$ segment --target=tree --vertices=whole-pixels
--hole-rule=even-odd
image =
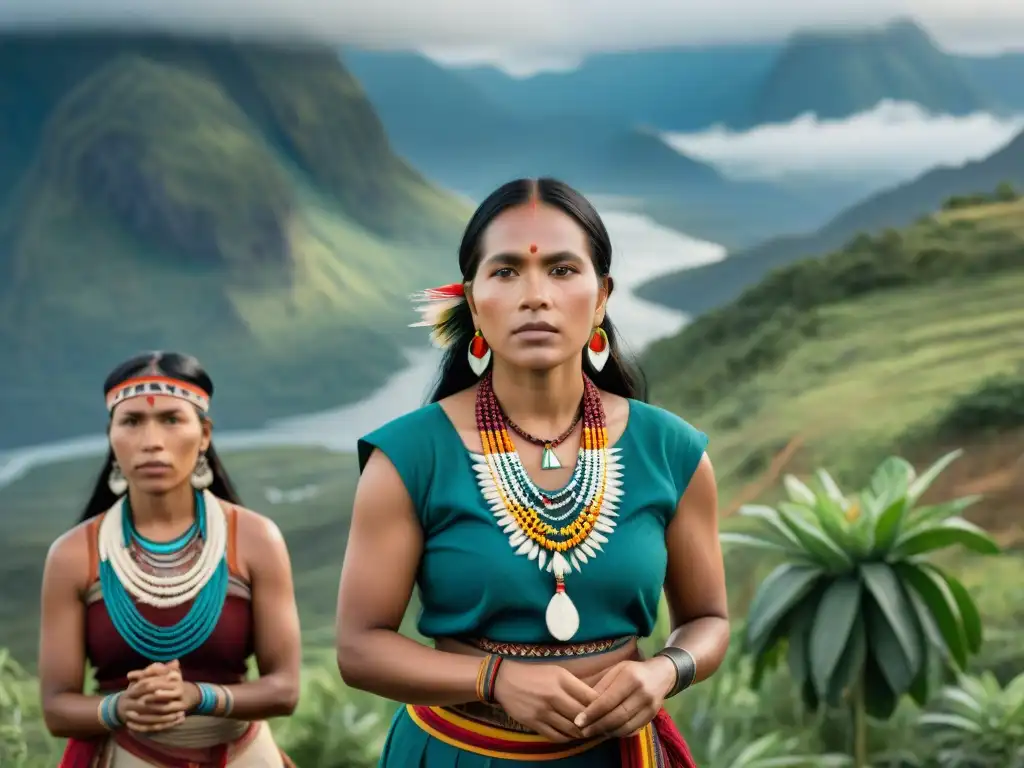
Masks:
[[[0,765],[14,767],[23,765],[28,756],[28,747],[23,724],[24,705],[23,696],[23,684],[28,678],[25,672],[14,660],[6,649],[0,648]]]
[[[773,506],[747,506],[739,513],[755,523],[753,532],[721,534],[725,543],[771,550],[785,559],[758,587],[750,608],[744,645],[755,661],[754,687],[787,649],[789,666],[806,706],[815,711],[822,704],[850,707],[853,721],[853,754],[856,767],[867,765],[867,715],[887,720],[907,692],[922,706],[944,665],[964,669],[969,655],[978,652],[982,639],[981,619],[973,600],[961,582],[928,561],[929,554],[957,544],[980,553],[995,554],[1001,550],[986,533],[960,515],[978,496],[938,504],[917,506],[924,492],[962,451],[955,451],[944,456],[918,477],[908,461],[892,456],[878,465],[865,489],[848,497],[825,470],[818,470],[818,488],[813,489],[790,474],[783,479],[789,499]]]

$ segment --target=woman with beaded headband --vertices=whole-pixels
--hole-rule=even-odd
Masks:
[[[223,768],[267,768],[292,765],[276,746],[265,719],[292,714],[297,702],[300,658],[299,626],[288,554],[281,534],[271,521],[243,507],[213,448],[208,412],[214,384],[195,358],[173,353],[155,353],[136,357],[115,368],[105,383],[110,452],[79,524],[51,545],[43,577],[39,671],[44,718],[52,734],[69,739],[60,768]],[[99,695],[82,693],[86,660],[93,666]],[[247,660],[255,652],[261,676],[246,682]]]
[[[386,424],[357,443],[361,470],[340,586],[338,621],[338,664],[346,683],[407,704],[396,713],[381,760],[382,768],[481,768],[543,766],[566,768],[676,768],[694,766],[689,750],[662,706],[664,700],[714,673],[727,650],[729,632],[723,564],[717,529],[717,493],[705,435],[668,411],[646,404],[640,377],[622,358],[605,307],[612,290],[610,236],[589,201],[560,181],[544,179],[511,181],[485,199],[469,222],[459,251],[462,282],[422,293],[423,324],[446,352],[431,404]],[[638,651],[637,638],[652,634],[663,589],[674,626],[665,648],[646,661]],[[415,585],[422,605],[418,628],[433,649],[397,633]]]

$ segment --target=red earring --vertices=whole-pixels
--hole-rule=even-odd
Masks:
[[[471,369],[478,377],[482,375],[487,368],[491,359],[491,351],[481,332],[477,329],[469,345],[467,358]]]
[[[598,327],[594,329],[586,350],[591,365],[595,371],[600,372],[605,365],[610,354],[610,347],[608,338],[606,333],[602,328]]]

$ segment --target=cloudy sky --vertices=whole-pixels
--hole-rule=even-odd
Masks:
[[[528,0],[485,2],[478,0],[187,0],[0,0],[0,27],[88,25],[163,28],[193,31],[274,34],[285,32],[311,38],[378,47],[423,49],[445,60],[506,62],[515,69],[564,64],[593,51],[778,38],[798,28],[878,24],[899,15],[921,20],[943,45],[956,50],[986,51],[1010,48],[1024,49],[1024,2],[1020,0],[751,0]]]

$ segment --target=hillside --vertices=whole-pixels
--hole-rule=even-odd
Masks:
[[[603,53],[588,57],[575,69],[559,72],[543,72],[529,77],[515,78],[494,67],[486,66],[461,68],[458,73],[496,103],[515,114],[538,115],[572,114],[614,119],[632,124],[655,126],[662,130],[684,132],[701,130],[716,124],[730,124],[744,113],[756,89],[774,62],[783,45],[777,43],[732,44]]]
[[[589,194],[632,198],[641,207],[672,210],[675,222],[692,235],[717,240],[732,237],[741,230],[749,234],[744,241],[750,243],[789,229],[816,226],[840,210],[827,197],[789,193],[767,183],[745,183],[728,180],[710,165],[672,150],[656,131],[649,130],[626,109],[612,115],[608,107],[594,101],[595,112],[569,98],[563,110],[547,113],[539,104],[527,109],[512,108],[487,92],[463,71],[445,68],[418,54],[345,50],[343,60],[359,80],[385,125],[396,151],[431,178],[471,196],[480,197],[505,180],[523,175],[560,177]]]
[[[739,125],[744,127],[770,123],[785,123],[810,112],[822,119],[838,119],[869,110],[884,100],[915,102],[931,112],[943,114],[967,114],[992,105],[957,60],[940,50],[924,30],[911,21],[899,21],[879,29],[830,32],[809,31],[796,34],[789,41],[757,89]]]
[[[10,74],[0,86],[0,351],[0,387],[11,394],[0,408],[0,448],[101,428],[100,383],[114,363],[143,349],[173,347],[194,353],[206,362],[221,392],[232,392],[216,412],[220,425],[256,426],[268,418],[348,402],[375,387],[398,365],[405,295],[447,268],[468,210],[463,202],[433,186],[392,151],[386,133],[363,91],[331,51],[160,38],[85,35],[49,37],[9,36],[0,41],[0,70]],[[55,377],[63,380],[61,398],[51,396]]]
[[[1024,53],[1017,52],[983,56],[958,56],[959,63],[996,108],[1011,111],[1019,111],[1024,109],[1024,88],[1020,87],[1024,79]]]
[[[819,230],[808,234],[779,237],[731,255],[720,262],[667,275],[639,287],[637,293],[643,298],[691,313],[701,313],[723,305],[776,269],[807,257],[826,253],[842,246],[860,233],[905,226],[940,207],[948,198],[994,190],[1005,181],[1020,189],[1024,189],[1024,132],[1002,148],[983,160],[970,162],[958,167],[942,167],[931,170],[911,181],[873,195],[842,212]]]
[[[944,210],[907,228],[859,238],[841,251],[779,269],[729,304],[701,317],[677,335],[652,345],[643,359],[655,400],[684,415],[711,435],[717,473],[723,485],[734,489],[757,478],[788,445],[799,446],[786,471],[805,472],[823,464],[842,478],[857,477],[894,449],[923,462],[954,446],[966,446],[969,455],[948,482],[985,488],[987,498],[972,514],[1000,530],[1021,525],[1019,498],[1024,482],[1018,459],[1024,449],[1024,302],[1024,200]]]

